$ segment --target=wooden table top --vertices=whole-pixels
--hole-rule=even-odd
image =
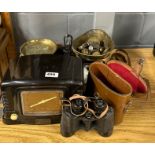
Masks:
[[[53,142],[60,143],[67,142],[71,143],[80,142],[155,142],[155,68],[155,57],[153,57],[152,50],[153,49],[149,48],[144,49],[133,49],[127,50],[133,63],[138,57],[144,57],[145,61],[143,71],[143,75],[149,79],[151,88],[151,97],[147,101],[145,97],[139,98],[133,98],[133,104],[129,108],[126,114],[125,114],[123,123],[114,127],[113,135],[107,138],[102,137],[94,130],[87,132],[83,130],[76,131],[76,134],[69,138],[65,138],[61,136],[60,131],[60,124],[46,125],[4,125],[0,120],[0,142]]]

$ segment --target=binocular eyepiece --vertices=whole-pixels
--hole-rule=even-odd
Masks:
[[[89,99],[88,102],[88,108],[92,109],[97,116],[99,116],[105,109],[107,105],[107,102],[101,99]],[[75,99],[71,100],[71,106],[73,113],[77,115],[81,114],[86,110],[84,106],[84,105],[86,101],[79,98],[80,99]]]
[[[84,112],[85,108],[84,110],[84,100],[80,99],[73,99],[71,102],[71,106],[72,110],[74,113],[74,114],[78,115]]]
[[[101,99],[97,99],[94,103],[94,110],[96,113],[96,115],[100,115],[104,110],[105,109],[107,104],[106,101],[105,101]]]

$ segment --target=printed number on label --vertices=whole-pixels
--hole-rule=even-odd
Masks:
[[[49,77],[58,78],[59,74],[60,73],[54,72],[46,72],[45,75],[45,77]]]

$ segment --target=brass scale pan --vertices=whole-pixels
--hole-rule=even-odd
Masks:
[[[57,48],[57,44],[53,41],[49,39],[34,39],[36,40],[32,40],[28,41],[21,45],[20,50],[20,56],[32,55],[41,54],[54,54],[56,52]]]

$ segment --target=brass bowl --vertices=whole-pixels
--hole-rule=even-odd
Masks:
[[[20,50],[20,56],[31,55],[46,54],[54,54],[56,52],[57,48],[57,44],[53,41],[49,39],[35,39],[37,40],[32,40],[28,41],[21,45]]]
[[[93,61],[97,60],[102,59],[108,56],[110,51],[114,49],[114,44],[112,40],[104,30],[97,29],[93,29],[83,34],[74,40],[73,39],[72,49],[76,56],[89,61]],[[105,49],[102,55],[101,54],[99,55],[90,55],[82,53],[78,51],[78,47],[82,45],[82,44],[86,42],[91,38],[95,38],[100,41],[103,41],[104,43]]]

